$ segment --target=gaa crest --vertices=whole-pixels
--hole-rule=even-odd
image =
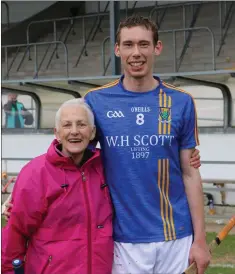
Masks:
[[[159,121],[162,123],[170,123],[171,121],[171,109],[166,107],[160,107],[159,110]]]

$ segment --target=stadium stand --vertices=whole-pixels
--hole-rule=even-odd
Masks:
[[[162,55],[156,58],[155,73],[161,73],[195,71],[203,71],[224,69],[235,66],[235,40],[234,36],[235,28],[235,18],[234,14],[235,4],[229,1],[226,8],[228,13],[224,14],[224,6],[219,2],[210,1],[206,2],[196,2],[161,5],[156,7],[146,7],[138,8],[138,1],[133,9],[129,3],[130,8],[129,13],[136,13],[154,18],[159,18],[160,39],[163,41],[164,49]],[[69,76],[89,76],[106,75],[111,75],[111,65],[107,66],[110,58],[109,45],[108,37],[110,33],[109,25],[110,23],[108,10],[109,2],[106,2],[102,15],[99,16],[98,13],[86,14],[81,12],[77,17],[62,17],[67,19],[58,18],[38,20],[32,20],[27,26],[24,33],[28,43],[36,42],[49,44],[37,44],[37,57],[34,52],[36,47],[33,44],[30,48],[30,59],[29,53],[23,46],[7,57],[9,74],[8,75],[9,79],[24,77],[66,76],[65,51],[65,44],[68,54],[68,64]],[[47,34],[37,40],[32,39],[39,26],[47,26]],[[121,10],[121,19],[126,15],[126,10]],[[173,41],[173,30],[176,30],[175,35],[175,51]],[[191,28],[191,31],[176,31],[185,28]],[[103,64],[102,47],[104,52],[105,62],[105,66]],[[6,74],[5,67],[3,64],[3,78]],[[221,18],[221,27],[219,20],[220,12],[222,13]],[[56,41],[65,43],[59,43],[55,44]],[[174,59],[177,60],[174,66]]]

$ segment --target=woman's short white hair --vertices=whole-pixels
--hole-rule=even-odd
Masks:
[[[60,107],[56,113],[55,118],[55,126],[58,131],[61,115],[61,111],[63,108],[64,107],[70,105],[76,105],[82,107],[87,111],[89,122],[91,126],[94,126],[94,115],[90,107],[85,101],[83,98],[75,98],[77,99],[72,99],[64,102]]]

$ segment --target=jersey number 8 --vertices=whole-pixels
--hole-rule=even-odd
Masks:
[[[136,115],[136,124],[139,125],[143,125],[144,123],[144,114],[140,113]]]

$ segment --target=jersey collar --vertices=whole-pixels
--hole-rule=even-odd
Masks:
[[[125,89],[123,85],[123,80],[125,76],[124,74],[120,77],[119,84],[118,82],[119,87],[126,92],[128,92],[136,94],[145,93],[143,94],[154,92],[158,91],[157,92],[161,91],[160,90],[161,87],[162,89],[162,80],[157,76],[153,76],[153,78],[157,80],[159,83],[158,87],[152,90],[143,92],[138,92],[138,93],[134,91],[130,91]]]

